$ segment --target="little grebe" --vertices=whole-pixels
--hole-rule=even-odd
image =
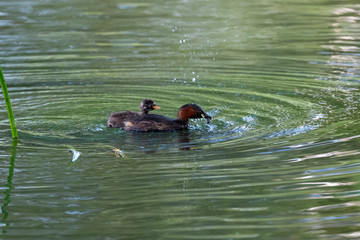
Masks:
[[[172,119],[161,115],[154,114],[144,115],[138,118],[133,121],[129,121],[125,122],[125,126],[124,129],[130,131],[148,132],[149,131],[171,131],[184,130],[188,128],[189,118],[206,118],[208,123],[210,122],[211,118],[201,107],[195,104],[186,104],[181,107],[178,112],[176,119]]]
[[[131,121],[133,121],[138,118],[142,116],[147,115],[149,111],[156,109],[160,109],[153,100],[149,99],[143,99],[139,106],[141,112],[126,111],[113,113],[108,117],[107,126],[110,128],[123,128],[124,126],[124,122]]]

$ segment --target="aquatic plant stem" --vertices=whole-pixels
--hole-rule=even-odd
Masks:
[[[11,128],[12,135],[13,139],[17,139],[18,137],[17,131],[11,105],[10,100],[9,94],[8,93],[7,88],[4,77],[2,72],[1,65],[0,67],[0,82],[4,96],[5,101],[7,109],[9,119]]]

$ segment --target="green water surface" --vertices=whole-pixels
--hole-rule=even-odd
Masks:
[[[194,1],[190,0],[173,1],[71,0],[53,0],[11,1],[0,1],[0,61],[8,87],[19,134],[17,146],[12,146],[11,133],[3,95],[0,101],[0,239],[272,239],[360,239],[360,126],[359,122],[360,48],[360,3],[354,0],[335,1],[325,0]],[[131,133],[118,129],[106,129],[106,119],[111,112],[127,110],[137,111],[142,98],[152,98],[162,108],[155,113],[175,117],[179,107],[187,103],[197,103],[213,118],[209,125],[204,119],[192,120],[189,131],[161,133]]]

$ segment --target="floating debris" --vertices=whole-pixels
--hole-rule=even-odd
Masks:
[[[80,156],[81,154],[82,153],[73,149],[68,149],[73,153],[72,162],[76,161]]]
[[[117,148],[113,148],[112,151],[114,151],[116,157],[120,157],[120,156],[125,159],[128,159],[122,150],[121,150]]]

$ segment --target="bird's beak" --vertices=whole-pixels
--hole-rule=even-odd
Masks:
[[[208,124],[209,124],[211,119],[212,119],[212,117],[208,115],[207,117],[206,115],[207,123]]]
[[[212,119],[212,117],[205,113],[203,113],[202,116],[204,118],[206,118],[207,122],[207,124],[209,124],[211,119]]]
[[[156,105],[152,107],[154,108],[152,109],[160,109],[160,107]]]

